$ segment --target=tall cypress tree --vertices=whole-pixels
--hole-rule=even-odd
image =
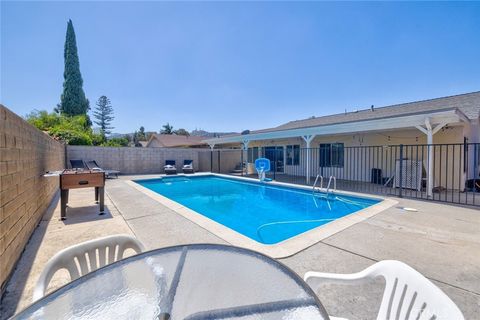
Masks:
[[[61,96],[61,102],[58,106],[58,110],[62,113],[69,116],[78,115],[86,115],[88,110],[90,109],[88,99],[87,99],[83,90],[83,80],[81,75],[74,28],[71,20],[69,20],[67,26],[66,38],[65,42],[64,53],[65,66],[64,73],[63,92]]]

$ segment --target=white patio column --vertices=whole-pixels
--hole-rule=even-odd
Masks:
[[[215,144],[213,143],[211,143],[209,144],[211,152],[210,155],[210,172],[213,172],[213,153]]]
[[[433,137],[433,133],[431,125],[429,119],[427,118],[425,122],[427,130],[427,134],[428,156],[428,167],[427,188],[427,196],[432,198],[433,194],[433,183],[434,185],[433,178],[433,166],[434,156]]]
[[[242,143],[242,149],[244,150],[248,150],[248,146],[250,141],[248,140],[244,140]]]
[[[303,139],[306,143],[307,152],[306,167],[306,184],[309,184],[310,182],[310,159],[311,155],[310,144],[313,139],[314,139],[315,135],[305,135],[301,137],[303,138]]]
[[[250,141],[248,140],[243,140],[242,145],[242,157],[241,155],[242,161],[242,167],[243,169],[243,164],[246,163],[245,166],[246,173],[248,174],[248,146]],[[246,156],[245,158],[245,154],[246,152]]]
[[[421,126],[416,126],[416,128],[423,132],[423,133],[427,135],[428,162],[427,181],[427,197],[433,197],[433,191],[434,183],[433,179],[434,175],[433,169],[434,163],[434,154],[433,139],[433,135],[436,133],[447,124],[447,122],[443,122],[439,124],[433,129],[430,120],[430,118],[425,118],[425,129]]]

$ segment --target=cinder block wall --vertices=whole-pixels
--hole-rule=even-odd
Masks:
[[[199,153],[206,151],[192,148],[191,149],[169,148],[151,148],[129,147],[102,147],[80,146],[67,146],[67,160],[75,159],[94,160],[104,169],[118,170],[123,174],[159,174],[164,172],[163,168],[165,164],[165,160],[175,160],[177,169],[180,171],[184,160],[193,160],[195,170],[199,171],[207,166],[199,164]]]
[[[59,170],[64,168],[65,150],[64,145],[51,138],[46,134],[30,125],[20,117],[0,104],[0,283],[1,295],[3,293],[7,280],[31,235],[58,189],[58,179],[41,177],[47,170]]]
[[[213,158],[212,156],[213,164],[213,172],[227,174],[234,170],[237,166],[241,164],[242,160],[241,156],[241,150],[237,149],[215,149],[213,153]],[[243,161],[247,160],[245,153]],[[210,165],[210,159],[208,159],[208,165]],[[220,167],[219,164],[219,159],[220,161]],[[220,158],[219,156],[220,153]]]

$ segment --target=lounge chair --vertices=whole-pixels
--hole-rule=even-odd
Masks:
[[[315,286],[321,281],[327,282],[331,284],[360,284],[371,281],[379,276],[385,278],[385,288],[377,319],[450,319],[463,320],[464,318],[461,312],[454,302],[442,291],[429,280],[417,271],[404,263],[393,260],[385,260],[374,264],[360,272],[352,274],[338,274],[314,272],[310,271],[305,274],[304,279],[315,291]],[[345,319],[341,318],[330,317],[330,319]]]
[[[194,173],[193,160],[184,160],[184,163],[182,169],[183,173]]]
[[[83,160],[70,160],[70,162],[72,169],[88,169],[85,164]]]
[[[36,284],[33,295],[33,301],[38,300],[44,296],[49,283],[56,272],[61,269],[67,269],[70,275],[72,281],[92,271],[122,259],[124,252],[128,249],[133,249],[137,254],[143,252],[144,248],[143,244],[133,237],[128,235],[113,235],[84,242],[67,248],[60,251],[56,254],[48,261],[39,278]],[[97,251],[98,253],[98,264],[97,261]],[[86,257],[88,254],[88,261]]]
[[[175,160],[166,160],[165,163],[164,170],[165,174],[176,174],[177,172],[177,170],[175,164]]]
[[[99,171],[103,171],[105,172],[105,176],[106,178],[110,178],[114,176],[117,178],[120,171],[116,170],[109,170],[101,168],[96,162],[95,160],[89,160],[91,161],[86,161],[85,163],[88,169],[95,171],[95,170]]]

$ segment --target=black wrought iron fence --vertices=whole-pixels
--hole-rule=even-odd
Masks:
[[[328,144],[322,145],[318,148],[302,148],[291,146],[261,147],[257,149],[241,150],[237,149],[227,150],[216,150],[210,152],[212,172],[253,177],[258,177],[254,167],[254,160],[260,157],[268,158],[271,163],[271,170],[267,173],[267,177],[277,181],[307,185],[312,185],[317,178],[317,187],[326,188],[331,176],[336,178],[336,188],[340,190],[431,200],[470,205],[480,205],[480,144],[465,143],[457,144],[409,145],[369,146],[346,147],[342,145]]]

